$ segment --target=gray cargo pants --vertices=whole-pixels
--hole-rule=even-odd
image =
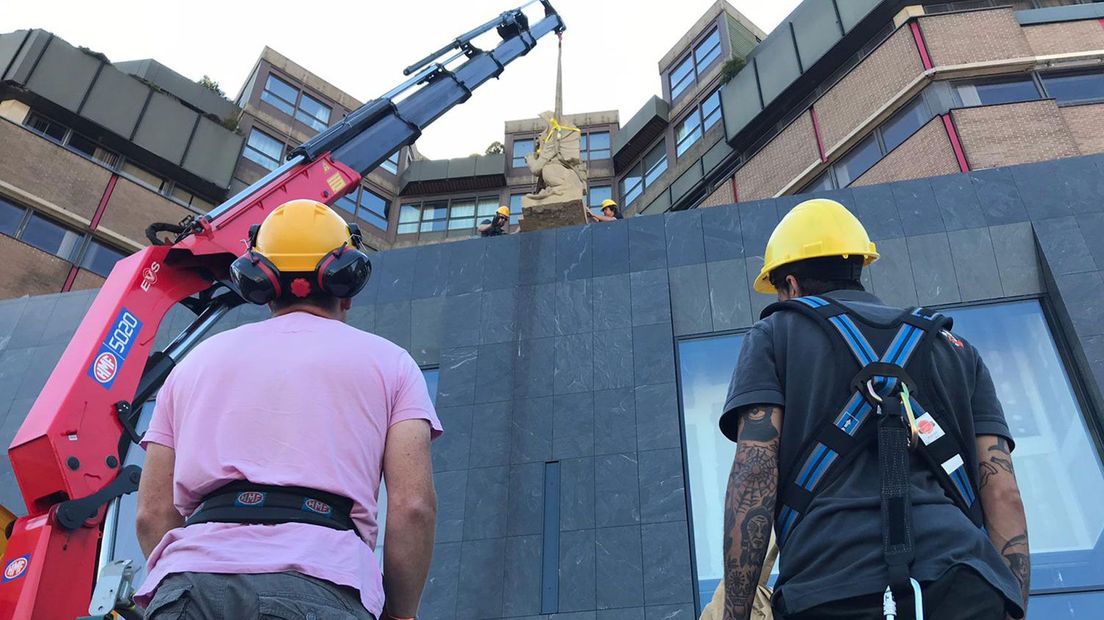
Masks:
[[[356,590],[294,572],[251,574],[222,574],[186,572],[169,575],[160,584],[146,611],[145,620],[206,620],[211,619],[262,620],[377,620],[363,606]]]

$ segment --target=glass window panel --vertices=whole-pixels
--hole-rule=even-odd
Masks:
[[[922,98],[918,97],[912,102],[885,122],[881,129],[883,139],[887,153],[902,143],[929,120],[931,116]]]
[[[854,148],[834,166],[838,187],[846,187],[880,160],[882,156],[874,136],[870,136]]]
[[[720,102],[720,92],[718,88],[714,93],[704,100],[702,104],[703,130],[707,130],[721,120],[722,116]]]
[[[410,234],[417,233],[419,225],[416,223],[404,223],[398,225],[397,230],[397,234]]]
[[[67,127],[37,115],[33,114],[28,117],[26,124],[34,130],[59,142],[63,141],[67,131]]]
[[[74,132],[70,134],[68,144],[69,147],[89,157],[93,157],[95,155],[97,148],[96,144],[92,140]]]
[[[113,168],[117,165],[120,156],[113,152],[98,146],[97,147],[93,156],[93,158],[107,166]]]
[[[453,201],[449,217],[452,218],[467,218],[474,217],[476,204],[474,200],[464,200],[460,201]]]
[[[440,201],[425,203],[422,207],[422,221],[437,220],[444,220],[447,216],[447,202]]]
[[[387,229],[387,221],[388,203],[386,199],[365,188],[361,188],[359,202],[361,209],[359,216],[378,228]]]
[[[23,241],[33,246],[67,260],[71,259],[78,248],[82,239],[82,235],[33,212],[20,237]]]
[[[721,52],[720,39],[720,34],[718,30],[714,30],[706,39],[695,48],[694,54],[698,73],[701,74],[716,60],[720,57]]]
[[[644,186],[649,186],[665,172],[668,168],[665,146],[662,142],[645,159],[646,162],[652,162],[646,173],[644,181]],[[658,152],[658,159],[652,157]]]
[[[355,214],[357,210],[357,199],[356,201],[357,191],[353,190],[348,194],[338,199],[333,206],[350,213]]]
[[[328,127],[331,111],[331,109],[320,101],[303,92],[299,104],[299,108],[296,114],[296,118],[315,129],[320,131]]]
[[[399,161],[399,152],[395,152],[379,166],[393,174],[397,174]]]
[[[993,105],[1034,100],[1039,99],[1039,94],[1033,80],[1029,76],[1010,79],[993,80],[955,85],[964,106]]]
[[[813,191],[834,189],[831,170],[829,169],[824,172],[819,176],[808,186],[803,191],[803,193],[813,192]]]
[[[186,204],[190,205],[194,195],[189,191],[178,185],[174,185],[171,194],[172,197]]]
[[[526,168],[525,155],[532,153],[534,150],[534,139],[530,139],[514,140],[512,150],[512,167],[517,168]]]
[[[522,205],[521,205],[523,194],[511,194],[509,204],[511,213],[510,222],[511,225],[516,224],[519,222],[522,211]]]
[[[623,187],[621,193],[624,205],[630,205],[639,198],[643,191],[643,185],[639,182],[637,183],[627,188],[627,189]]]
[[[1041,76],[1049,96],[1055,99],[1060,103],[1077,103],[1104,100],[1104,73],[1094,73],[1046,75]]]
[[[401,223],[416,222],[420,220],[420,208],[416,205],[404,204],[400,206],[399,222]]]
[[[608,149],[610,146],[610,137],[609,132],[593,132],[589,134],[589,139],[588,144],[590,149]]]
[[[299,91],[294,87],[273,75],[270,74],[267,79],[265,87],[261,95],[261,100],[266,102],[280,110],[286,114],[292,115],[295,110],[294,105]]]
[[[192,207],[197,210],[205,213],[210,211],[216,206],[212,203],[195,196],[192,201],[191,204]]]
[[[671,72],[669,78],[672,101],[676,100],[694,81],[693,60],[692,56],[687,56],[687,58],[674,68]]]
[[[482,217],[493,216],[498,208],[497,201],[493,202],[484,202],[480,201],[476,215]]]
[[[121,260],[127,254],[92,239],[89,244],[80,263],[81,267],[102,276],[107,277],[117,261]]]
[[[14,236],[26,213],[25,209],[0,198],[0,233],[6,234],[10,236]]]
[[[162,178],[145,169],[135,165],[128,161],[123,164],[122,169],[123,174],[140,183],[146,185],[159,192],[164,182]]]
[[[252,128],[243,153],[245,157],[266,168],[272,170],[279,166],[283,153],[283,144],[278,140],[262,132],[256,128]]]
[[[601,185],[597,186],[591,186],[588,191],[588,206],[593,207],[599,207],[604,200],[612,199],[612,187],[608,185]]]
[[[585,133],[581,133],[580,138],[580,151],[584,151],[588,150],[588,135]]]
[[[445,231],[447,228],[447,220],[439,220],[423,221],[420,227],[420,232],[430,232]]]
[[[680,156],[702,137],[701,117],[695,108],[690,115],[677,125],[675,130],[676,144],[676,156]]]

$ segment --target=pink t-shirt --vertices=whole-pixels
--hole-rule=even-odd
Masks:
[[[403,420],[426,419],[437,436],[442,432],[421,371],[406,351],[386,340],[344,324],[302,312],[294,312],[215,335],[200,345],[169,375],[158,396],[155,411],[142,445],[154,442],[175,449],[173,502],[182,515],[191,515],[205,495],[232,480],[247,479],[253,483],[314,488],[353,499],[353,518],[360,534],[305,524],[256,525],[205,523],[168,531],[148,559],[149,574],[135,598],[146,605],[162,578],[176,572],[251,573],[294,571],[358,589],[366,609],[379,617],[384,601],[381,572],[373,552],[378,531],[377,504],[386,434],[390,426]]]

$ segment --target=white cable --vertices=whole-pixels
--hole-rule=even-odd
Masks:
[[[910,583],[911,583],[914,595],[915,607],[915,619],[920,620],[924,619],[923,610],[923,603],[921,589],[919,583],[914,579],[910,578]]]

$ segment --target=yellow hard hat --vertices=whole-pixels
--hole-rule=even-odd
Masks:
[[[610,199],[605,199],[601,204],[601,208],[603,209],[611,207],[615,208],[619,206],[614,200]]]
[[[812,258],[864,256],[864,267],[875,261],[880,256],[860,221],[841,204],[830,199],[811,199],[796,205],[779,223],[768,240],[764,254],[764,265],[754,284],[754,289],[761,293],[774,293],[777,291],[768,278],[771,272],[781,266]]]
[[[289,201],[278,207],[266,217],[257,232],[255,250],[269,260],[282,272],[313,272],[323,257],[346,243],[353,247],[352,233],[349,225],[338,214],[325,204],[313,200],[301,199]]]
[[[510,207],[503,205],[497,209],[496,213],[505,217],[510,217]]]

